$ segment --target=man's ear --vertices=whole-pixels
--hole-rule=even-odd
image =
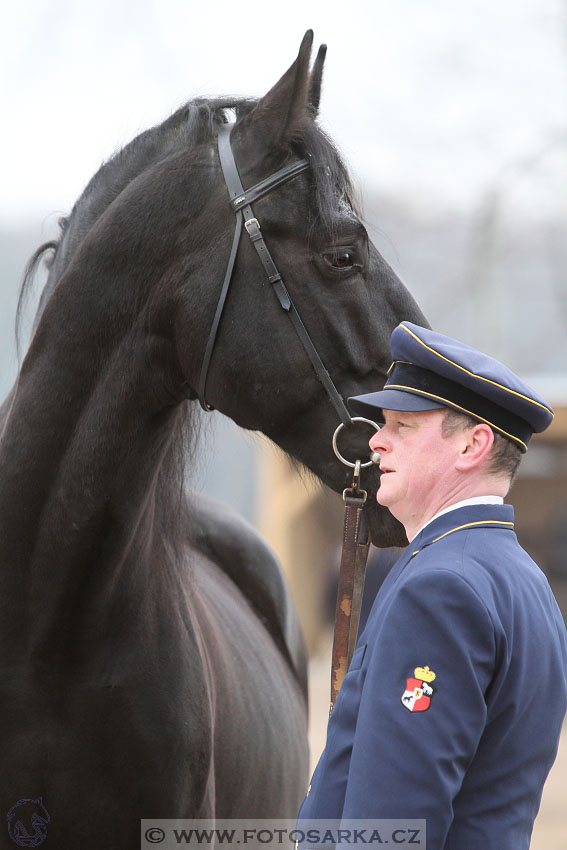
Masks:
[[[462,436],[461,451],[457,459],[455,468],[460,471],[464,471],[475,468],[485,461],[492,448],[494,441],[494,433],[490,427],[485,423],[478,422],[474,426],[465,429],[461,432]]]

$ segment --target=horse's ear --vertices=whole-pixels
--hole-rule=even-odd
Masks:
[[[303,37],[297,58],[287,71],[266,95],[262,97],[252,111],[236,124],[233,134],[235,140],[250,141],[263,156],[273,154],[278,155],[295,140],[301,138],[303,129],[308,120],[314,116],[310,102],[310,80],[309,65],[314,31],[308,30]]]
[[[312,69],[309,88],[308,103],[314,117],[317,115],[320,101],[324,61],[326,56],[327,46],[323,44],[319,49]]]

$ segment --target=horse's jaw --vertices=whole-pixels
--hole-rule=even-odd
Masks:
[[[381,548],[396,547],[405,547],[408,543],[407,537],[404,529],[400,522],[394,518],[388,509],[378,504],[375,498],[371,500],[367,500],[364,510],[369,529],[371,542],[377,547]]]

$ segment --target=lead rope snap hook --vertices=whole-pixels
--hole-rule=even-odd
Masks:
[[[354,467],[352,483],[350,488],[346,488],[343,491],[343,500],[346,505],[347,497],[361,500],[361,504],[365,504],[367,497],[367,491],[363,489],[360,489],[360,478],[361,462],[358,458],[354,464],[350,464]]]
[[[353,474],[352,487],[353,493],[354,495],[358,494],[360,482],[361,461],[358,458],[355,463]]]

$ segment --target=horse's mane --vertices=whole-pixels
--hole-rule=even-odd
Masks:
[[[19,346],[21,324],[24,307],[37,269],[43,260],[49,271],[40,299],[34,322],[34,330],[48,300],[79,246],[99,218],[135,178],[160,162],[181,151],[208,143],[216,137],[220,125],[227,122],[229,110],[237,120],[252,111],[258,100],[245,98],[220,97],[215,99],[196,98],[186,103],[163,122],[141,133],[104,163],[91,179],[67,216],[59,219],[59,236],[39,246],[28,262],[19,295],[16,319],[16,334]],[[318,219],[323,228],[331,233],[333,229],[333,212],[342,200],[356,210],[352,184],[342,158],[333,143],[314,121],[308,121],[301,138],[289,155],[310,156],[315,192],[315,207]],[[201,416],[198,406],[185,404],[163,471],[161,493],[169,496],[160,499],[164,520],[171,524],[177,499],[174,492],[180,493],[185,482],[188,458],[194,457],[195,435],[200,429]],[[172,486],[173,481],[178,481],[178,487]]]
[[[28,292],[40,262],[45,261],[50,273],[40,301],[39,314],[56,283],[63,273],[77,248],[100,216],[133,180],[146,170],[180,151],[210,142],[216,137],[219,125],[227,122],[227,110],[233,112],[237,120],[247,114],[257,103],[257,99],[221,97],[214,99],[197,98],[186,103],[163,122],[141,133],[104,163],[91,179],[68,215],[59,219],[60,236],[41,245],[31,257],[26,268],[19,295],[16,318],[16,330],[18,338],[22,315]],[[316,206],[323,228],[332,230],[332,212],[341,197],[356,209],[352,184],[347,170],[336,148],[321,128],[313,122],[308,122],[298,151],[300,155],[310,154],[316,190]]]
[[[16,332],[19,339],[23,311],[32,282],[42,259],[49,270],[49,276],[40,300],[36,323],[50,294],[69,263],[77,248],[101,215],[132,181],[146,170],[181,150],[203,143],[208,136],[212,136],[214,125],[221,122],[219,118],[227,107],[232,106],[232,101],[220,98],[214,101],[196,99],[184,105],[163,122],[141,133],[104,163],[91,179],[74,205],[69,215],[59,219],[59,236],[39,246],[28,262],[19,294],[16,317]],[[252,102],[241,100],[241,109],[251,108]]]

